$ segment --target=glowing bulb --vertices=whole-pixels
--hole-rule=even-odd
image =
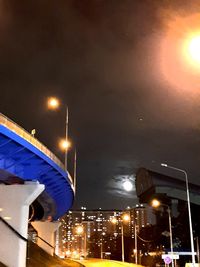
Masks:
[[[53,109],[53,110],[58,108],[60,104],[59,100],[58,99],[54,97],[49,97],[51,98],[48,98],[47,104],[49,109]]]
[[[197,62],[200,63],[200,36],[195,36],[197,37],[194,37],[191,39],[188,47],[189,53],[192,59]]]
[[[117,223],[117,219],[116,218],[112,218],[111,222],[114,224],[116,224]]]
[[[69,256],[71,253],[68,249],[66,252],[66,256]]]
[[[130,220],[130,216],[128,214],[124,214],[122,218],[124,222],[125,220],[126,222]]]
[[[153,207],[159,207],[160,205],[160,201],[156,200],[158,199],[153,199],[151,203]]]
[[[62,150],[66,151],[70,148],[71,144],[68,140],[62,139],[59,141],[59,146]]]
[[[131,191],[133,188],[133,184],[128,180],[123,183],[123,188],[127,191]]]
[[[76,229],[76,233],[80,235],[81,234],[82,234],[84,230],[83,227],[84,226],[78,226]]]

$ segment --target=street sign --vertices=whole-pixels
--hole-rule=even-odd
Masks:
[[[162,259],[166,259],[164,258],[169,257],[172,259],[172,258],[175,259],[179,259],[179,255],[177,254],[172,254],[174,255],[170,254],[163,254],[162,257]]]
[[[164,259],[165,264],[169,264],[168,265],[172,262],[172,260],[170,256],[166,256]]]

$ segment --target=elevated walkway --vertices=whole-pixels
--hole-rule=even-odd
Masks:
[[[39,196],[37,200],[43,208],[43,214],[41,219],[46,220],[56,220],[69,210],[72,205],[74,196],[73,182],[68,172],[65,170],[63,165],[57,157],[45,146],[25,130],[7,117],[0,113],[0,183],[10,184],[23,183],[26,181],[37,181],[40,183],[45,185],[45,191]]]
[[[135,181],[137,195],[141,203],[145,203],[149,202],[152,198],[157,196],[158,195],[165,195],[170,198],[175,199],[177,199],[187,201],[186,190],[186,185],[185,181],[158,173],[144,168],[140,168],[137,173],[136,176],[136,183]],[[190,196],[190,200],[192,204],[200,205],[200,186],[198,185],[189,183]]]

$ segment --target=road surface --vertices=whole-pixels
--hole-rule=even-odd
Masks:
[[[97,259],[90,259],[86,260],[80,260],[79,262],[85,266],[86,267],[137,267],[135,266],[139,267],[141,267],[143,266],[129,263],[125,263],[118,261],[105,260]]]

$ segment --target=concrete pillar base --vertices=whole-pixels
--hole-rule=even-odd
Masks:
[[[55,241],[54,234],[55,232],[59,227],[61,223],[59,222],[46,222],[36,221],[38,222],[33,222],[31,223],[38,233],[38,236],[41,238],[38,238],[37,242],[38,246],[39,246],[49,254],[53,256],[54,254]],[[48,243],[52,246],[49,246],[47,243]],[[46,244],[45,241],[47,242]]]
[[[24,184],[6,185],[0,185],[0,216],[10,225],[22,236],[27,239],[28,222],[29,210],[29,206],[38,196],[44,189],[44,185],[40,184],[36,182],[29,182]],[[1,262],[7,266],[12,267],[26,267],[26,254],[27,242],[22,239],[14,232],[10,229],[0,220],[0,238],[1,242],[0,251],[0,256]]]

